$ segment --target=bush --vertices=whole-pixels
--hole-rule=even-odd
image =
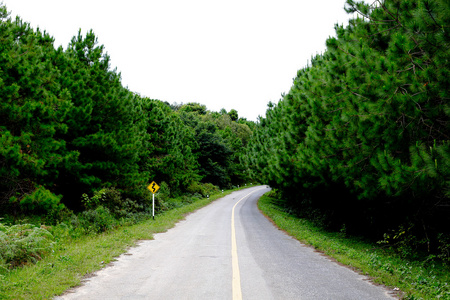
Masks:
[[[86,194],[82,194],[82,202],[85,208],[89,210],[93,210],[101,206],[108,209],[110,213],[119,218],[126,217],[130,217],[132,214],[140,212],[145,211],[144,205],[137,202],[128,198],[123,199],[120,191],[114,188],[105,188],[95,192],[91,198]]]
[[[202,194],[203,196],[210,195],[219,191],[219,187],[214,185],[210,183],[205,183],[203,184],[202,184],[206,193],[206,195]]]
[[[47,213],[41,222],[47,224],[51,225],[55,225],[59,224],[59,223],[70,219],[74,214],[74,212],[66,207],[64,209],[60,210],[52,210],[48,212]]]
[[[219,191],[218,187],[210,183],[205,183],[193,182],[188,186],[187,191],[188,193],[193,194],[199,194],[204,197],[205,197],[214,193]]]
[[[97,208],[98,206],[103,204],[106,200],[106,196],[105,189],[102,189],[98,191],[95,191],[92,197],[90,197],[86,194],[82,194],[82,202],[85,209],[91,210]]]
[[[73,226],[71,226],[65,223],[66,222],[63,222],[51,227],[49,230],[54,237],[55,241],[58,242],[60,241],[58,240],[63,240],[68,237],[69,237],[71,232],[74,230]]]
[[[101,233],[114,228],[117,226],[117,220],[113,216],[108,208],[102,206],[98,206],[97,208],[89,210],[82,212],[78,219],[79,219],[79,225],[84,228],[89,232]]]
[[[9,226],[0,223],[0,272],[4,272],[15,267],[23,265],[27,263],[34,263],[42,258],[42,256],[50,251],[54,244],[54,237],[49,231],[42,227],[37,227],[31,224],[24,224]]]
[[[20,199],[13,197],[10,200],[13,204],[18,202],[21,209],[30,212],[39,213],[43,213],[56,212],[64,209],[65,207],[60,201],[62,197],[61,195],[57,196],[42,186],[38,186],[31,194],[26,195]]]
[[[171,196],[171,193],[169,185],[165,182],[164,181],[160,183],[160,188],[157,194],[155,195],[159,202],[164,202],[169,200]]]

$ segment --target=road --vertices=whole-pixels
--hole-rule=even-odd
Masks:
[[[226,299],[343,299],[347,300],[374,299],[394,299],[384,287],[372,285],[368,279],[318,253],[279,230],[259,212],[256,202],[259,197],[270,189],[265,186],[259,186],[237,191],[189,215],[175,227],[164,233],[156,234],[154,240],[144,241],[121,256],[110,266],[106,267],[84,282],[82,286],[71,290],[57,299]]]

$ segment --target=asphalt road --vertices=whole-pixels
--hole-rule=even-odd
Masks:
[[[95,276],[87,279],[80,287],[70,290],[58,299],[230,299],[343,299],[347,300],[394,299],[384,287],[372,285],[366,277],[336,263],[310,248],[305,246],[278,229],[259,212],[256,205],[257,198],[269,190],[264,185],[235,192],[197,211],[165,233],[155,235],[154,240],[144,241],[121,256],[113,264],[97,272]]]

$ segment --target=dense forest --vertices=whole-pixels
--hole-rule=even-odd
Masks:
[[[178,105],[147,98],[130,91],[122,85],[120,72],[111,68],[109,56],[92,31],[84,35],[79,31],[66,48],[54,48],[52,37],[18,18],[11,19],[5,6],[0,6],[0,130],[1,134],[0,153],[0,213],[15,218],[28,215],[39,215],[53,219],[68,209],[77,213],[102,205],[119,214],[143,211],[149,207],[150,192],[145,187],[152,181],[156,181],[162,186],[158,205],[164,208],[163,200],[188,193],[204,196],[212,189],[227,188],[249,181],[248,173],[239,162],[256,123],[239,118],[237,110],[214,112],[208,111],[204,105],[192,103]]]
[[[367,236],[398,247],[411,254],[421,249],[449,259],[450,171],[450,132],[449,128],[450,70],[450,2],[443,0],[395,0],[375,1],[370,4],[348,0],[346,6],[347,12],[356,14],[347,27],[336,25],[336,36],[327,39],[325,52],[312,58],[306,67],[299,70],[290,90],[278,103],[270,103],[265,118],[261,119],[251,138],[246,159],[253,176],[277,189],[280,198],[291,211],[312,218],[333,229]]]

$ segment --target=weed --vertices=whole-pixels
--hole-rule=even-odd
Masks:
[[[18,266],[21,266],[27,263],[34,263],[41,258],[44,254],[49,252],[52,248],[54,239],[52,234],[44,228],[35,226],[31,224],[24,224],[9,226],[0,223],[0,262],[1,272],[5,273],[8,270]]]
[[[81,222],[81,226],[90,232],[100,233],[112,229],[117,226],[117,221],[110,212],[109,209],[102,206],[98,206],[98,207],[92,210],[88,210],[83,212],[80,217]]]

